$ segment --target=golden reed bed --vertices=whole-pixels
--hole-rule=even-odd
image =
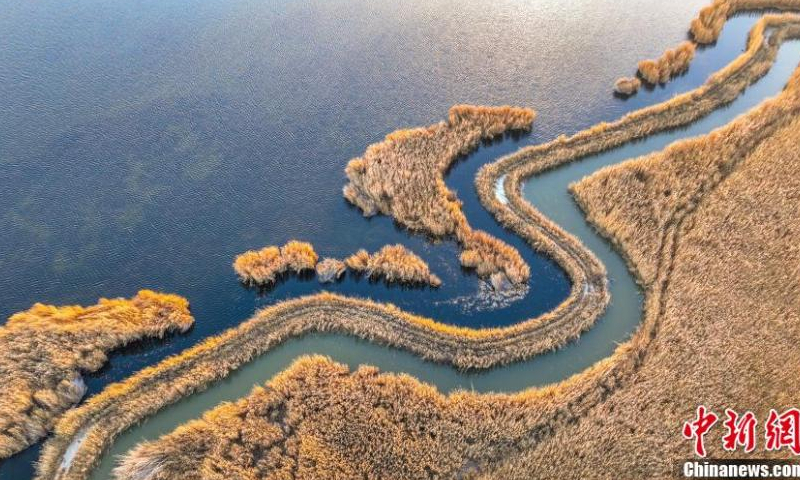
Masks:
[[[436,238],[454,237],[462,248],[460,259],[462,266],[473,269],[483,278],[493,277],[494,283],[502,283],[506,280],[516,286],[529,281],[530,269],[517,250],[496,237],[471,227],[454,192],[450,191],[444,183],[444,174],[458,158],[474,150],[482,140],[489,140],[508,132],[529,130],[535,117],[534,110],[507,106],[497,107],[458,105],[449,109],[448,120],[425,128],[400,130],[390,133],[383,141],[370,145],[363,156],[350,161],[345,169],[349,182],[343,189],[344,197],[363,211],[366,217],[379,212],[393,217],[395,221],[414,231],[421,232]]]
[[[406,348],[427,358],[463,368],[487,367],[525,358],[577,335],[594,321],[608,299],[601,265],[581,244],[545,219],[519,196],[519,181],[539,171],[662,130],[690,122],[736,97],[746,86],[767,71],[782,40],[800,35],[800,20],[794,16],[767,16],[754,28],[746,52],[696,91],[628,116],[613,124],[602,124],[567,139],[563,138],[542,146],[525,149],[482,170],[478,182],[481,200],[502,222],[557,259],[574,280],[571,297],[552,314],[504,329],[474,330],[444,326],[433,321],[409,315],[391,307],[324,294],[283,303],[260,312],[253,319],[107,389],[81,407],[67,413],[44,448],[39,467],[39,478],[84,478],[105,448],[120,432],[164,406],[205,387],[288,337],[314,330],[345,332],[380,342]],[[573,422],[631,378],[641,364],[657,331],[660,300],[664,289],[662,283],[654,282],[648,291],[646,319],[636,336],[611,357],[556,387],[530,390],[517,395],[477,396],[475,402],[486,403],[496,400],[511,404],[524,404],[526,416],[518,420],[525,433],[513,446],[520,449],[537,444],[537,440],[553,431],[554,426]],[[494,197],[494,184],[503,173],[507,175],[505,187],[510,203],[506,206]],[[74,447],[72,461],[68,469],[60,469],[61,459],[70,444]],[[775,27],[774,42],[765,42],[764,27]],[[493,416],[476,416],[470,420],[478,423]],[[446,398],[471,398],[467,393]],[[454,408],[464,402],[451,402]]]

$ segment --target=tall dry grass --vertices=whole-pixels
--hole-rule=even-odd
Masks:
[[[251,250],[237,256],[233,264],[234,269],[242,282],[255,285],[270,285],[275,283],[279,276],[287,272],[299,273],[310,270],[315,270],[318,257],[313,247],[310,243],[293,240],[288,242],[283,247],[271,246],[264,247],[260,250]]]
[[[418,256],[400,244],[387,245],[371,255],[366,250],[362,249],[346,259],[345,264],[352,270],[364,273],[372,279],[382,278],[389,283],[427,284],[434,287],[441,286],[441,280],[431,272],[427,263]]]
[[[654,60],[644,60],[638,63],[638,71],[642,78],[650,84],[663,83],[667,82],[670,78],[687,70],[691,61],[694,57],[695,53],[695,46],[690,40],[682,43],[674,49],[667,49],[662,56]]]
[[[332,282],[339,279],[346,272],[346,264],[341,260],[333,258],[326,258],[317,263],[316,268],[316,272],[319,282],[324,283]]]
[[[514,283],[525,283],[530,275],[529,267],[514,248],[484,232],[472,230],[461,209],[461,204],[454,193],[447,188],[443,179],[445,173],[457,158],[475,149],[481,140],[490,139],[506,132],[530,129],[536,113],[529,109],[509,107],[482,107],[459,105],[450,109],[447,121],[427,127],[392,132],[381,142],[369,146],[362,157],[351,160],[345,169],[349,182],[343,189],[345,198],[358,207],[368,216],[380,213],[391,216],[409,229],[425,233],[438,238],[454,236],[466,251],[461,257],[463,266],[476,269],[479,275],[485,277],[501,271]]]
[[[753,411],[759,419],[765,419],[770,409],[784,410],[800,402],[800,382],[795,372],[800,366],[796,340],[800,335],[800,279],[793,265],[800,265],[800,251],[795,247],[800,239],[800,182],[796,173],[800,165],[800,79],[796,73],[784,93],[707,136],[681,141],[663,151],[600,171],[577,184],[573,190],[595,224],[625,250],[650,278],[645,321],[654,323],[652,346],[641,352],[641,363],[634,380],[580,420],[558,430],[534,448],[512,455],[479,478],[523,479],[535,468],[539,478],[556,478],[566,470],[576,477],[600,476],[604,478],[666,478],[674,476],[674,466],[693,454],[692,443],[683,440],[674,426],[692,418],[699,403],[721,414],[725,408]],[[722,447],[723,427],[713,429],[704,441],[711,458],[742,458],[743,451],[727,452]],[[764,452],[770,458],[788,460],[795,456],[785,452]]]
[[[106,363],[108,351],[146,337],[162,337],[170,330],[186,331],[194,323],[186,300],[181,297],[143,290],[130,299],[101,299],[97,305],[85,307],[75,305],[61,307],[37,303],[29,309],[12,315],[4,326],[0,327],[0,376],[4,384],[0,392],[0,459],[8,457],[35,443],[49,433],[57,418],[81,399],[87,389],[80,374],[99,370]]]
[[[615,83],[614,87],[614,91],[620,94],[625,95],[632,95],[636,93],[641,86],[641,82],[638,78],[634,77],[623,77],[618,79]]]

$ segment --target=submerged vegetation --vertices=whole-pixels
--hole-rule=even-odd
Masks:
[[[3,387],[0,391],[0,458],[5,458],[31,445],[46,435],[52,428],[57,418],[81,399],[87,389],[80,373],[97,371],[106,363],[108,351],[147,337],[162,337],[170,330],[186,331],[193,323],[187,301],[181,297],[143,290],[130,299],[101,299],[97,305],[85,307],[75,305],[61,307],[37,303],[29,309],[12,315],[4,326],[0,327],[0,377],[3,381]]]
[[[465,391],[445,396],[407,376],[380,375],[366,367],[353,374],[322,359],[303,360],[270,383],[270,388],[173,434],[173,440],[146,444],[129,456],[119,474],[129,479],[160,479],[172,471],[185,471],[188,478],[221,478],[234,472],[245,478],[257,471],[301,471],[304,478],[351,478],[355,476],[476,476],[483,471],[489,478],[529,478],[534,464],[539,477],[561,478],[565,465],[590,477],[600,469],[611,476],[655,477],[669,475],[677,458],[685,458],[691,448],[663,424],[677,425],[691,416],[694,406],[709,399],[731,400],[736,405],[785,407],[800,401],[781,394],[797,392],[797,350],[784,315],[798,298],[797,276],[785,275],[785,264],[796,264],[797,210],[780,185],[796,181],[797,154],[784,163],[775,158],[795,148],[761,140],[762,145],[774,145],[712,175],[718,179],[664,225],[651,261],[657,267],[648,286],[643,325],[615,354],[561,384],[511,395],[479,395]],[[576,134],[522,150],[480,170],[477,186],[481,201],[505,225],[557,260],[574,280],[570,298],[551,313],[508,328],[480,330],[453,327],[405,313],[395,307],[325,294],[284,302],[259,312],[254,318],[110,387],[65,415],[44,447],[38,470],[40,479],[83,480],[105,447],[121,432],[163,407],[205,387],[287,339],[313,331],[339,331],[409,350],[425,358],[464,368],[485,368],[525,358],[565,342],[593,323],[608,301],[602,265],[578,242],[522,200],[519,185],[526,177],[656,132],[686,124],[727,103],[768,70],[783,39],[800,37],[800,17],[767,15],[753,28],[746,52],[696,90]],[[756,391],[746,382],[732,387],[724,378],[733,366],[757,376],[764,390]],[[726,204],[737,191],[716,186],[727,176],[745,187],[728,210]],[[760,278],[774,279],[776,272],[784,272],[780,282],[770,282],[769,303],[763,303]],[[740,273],[756,266],[762,274],[748,275],[746,288],[739,287]],[[765,211],[756,188],[763,180],[769,187]],[[497,200],[494,189],[502,177],[508,204]],[[757,358],[781,358],[787,360],[776,370]],[[698,286],[697,271],[711,272],[710,281]],[[591,214],[609,206],[584,204]],[[726,222],[734,222],[720,238],[717,229]],[[796,123],[774,131],[799,132]],[[761,230],[765,224],[776,225],[767,238]],[[709,208],[697,210],[706,196],[712,197]],[[186,458],[193,469],[169,462]],[[61,463],[67,450],[73,447],[71,462]],[[797,72],[787,91],[797,92]],[[771,41],[766,41],[765,28],[774,26]],[[776,135],[782,141],[797,141],[790,135]],[[696,355],[710,346],[716,354]],[[741,165],[749,166],[745,174],[736,174]],[[631,224],[649,224],[631,217]]]
[[[362,249],[346,259],[345,264],[352,270],[364,273],[372,279],[383,278],[389,283],[396,282],[414,284],[427,284],[434,287],[441,286],[441,280],[435,275],[431,273],[428,264],[415,254],[400,244],[384,246],[378,251],[370,255],[366,250]]]
[[[462,247],[461,262],[465,267],[474,268],[482,278],[495,273],[503,273],[513,284],[523,284],[529,279],[530,269],[516,249],[482,231],[472,229],[464,215],[456,195],[446,187],[443,176],[455,160],[475,149],[481,140],[490,139],[509,131],[529,130],[536,114],[530,109],[510,107],[483,107],[460,105],[450,108],[448,121],[426,127],[392,132],[381,142],[369,146],[362,157],[351,160],[345,169],[349,182],[343,189],[345,198],[358,207],[368,216],[380,213],[391,216],[398,222],[412,230],[425,233],[437,238],[453,236]]]
[[[293,240],[286,243],[283,247],[267,246],[258,251],[250,250],[236,257],[233,266],[241,281],[247,284],[260,285],[273,285],[281,274],[289,271],[299,273],[315,269],[318,258],[313,246],[309,243]]]
[[[639,73],[644,80],[651,84],[664,83],[674,76],[683,72],[688,69],[689,65],[695,54],[695,45],[691,42],[687,40],[674,49],[669,49],[659,58],[655,60],[644,60],[638,63],[638,69]]]

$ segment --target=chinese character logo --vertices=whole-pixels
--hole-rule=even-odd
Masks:
[[[797,426],[800,426],[800,411],[796,408],[792,408],[779,415],[774,409],[771,409],[769,415],[765,428],[766,449],[772,451],[787,447],[796,455],[800,455],[800,431]]]
[[[687,439],[695,438],[695,452],[698,456],[703,457],[707,456],[704,444],[704,437],[706,434],[717,421],[718,417],[712,412],[708,411],[703,405],[697,407],[696,419],[692,422],[686,422],[683,427],[683,436]]]

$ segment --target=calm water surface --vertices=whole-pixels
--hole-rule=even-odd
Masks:
[[[380,5],[352,2],[146,1],[138,2],[13,2],[0,16],[0,28],[6,40],[0,47],[0,160],[4,172],[0,194],[0,292],[3,317],[36,302],[91,304],[100,296],[127,296],[144,287],[180,293],[190,299],[197,324],[190,334],[112,355],[111,365],[89,379],[90,392],[249,317],[255,309],[280,299],[320,290],[315,280],[290,280],[263,294],[240,287],[230,268],[232,257],[244,250],[296,238],[312,241],[323,255],[343,256],[359,249],[401,241],[425,257],[445,283],[441,290],[410,290],[350,278],[326,289],[393,302],[403,308],[453,323],[472,326],[509,324],[550,310],[568,294],[569,283],[557,265],[525,248],[523,242],[504,233],[477,202],[472,184],[477,167],[529,143],[537,143],[606,120],[700,84],[705,77],[739,53],[752,18],[735,19],[716,47],[700,53],[690,72],[669,86],[623,101],[608,93],[615,77],[630,72],[639,58],[653,55],[682,39],[689,19],[701,4],[618,6],[609,2],[496,2],[492,4],[408,1]],[[393,129],[438,122],[451,104],[460,103],[529,105],[541,113],[532,134],[486,146],[454,168],[446,181],[463,199],[470,222],[518,246],[533,270],[530,292],[523,299],[494,309],[473,300],[481,282],[457,266],[455,245],[447,241],[434,245],[397,229],[387,217],[366,220],[340,197],[345,163]],[[511,390],[557,380],[607,354],[636,325],[638,302],[613,302],[608,315],[568,351],[573,364],[566,371],[558,353],[483,375],[462,376],[448,368],[419,361],[411,355],[339,336],[313,337],[287,343],[205,394],[168,411],[117,443],[119,451],[137,439],[167,430],[224,399],[237,398],[281,369],[300,353],[323,352],[349,364],[373,363],[389,371],[407,371],[446,390],[458,387]],[[546,213],[582,237],[586,226],[565,195],[566,177],[531,184],[525,191]],[[610,270],[614,297],[638,294],[623,266],[602,240],[583,238]],[[36,447],[0,465],[0,478],[28,478]],[[583,161],[575,179],[602,165]],[[557,202],[554,209],[538,203],[543,199]],[[786,77],[773,81],[776,92]]]

